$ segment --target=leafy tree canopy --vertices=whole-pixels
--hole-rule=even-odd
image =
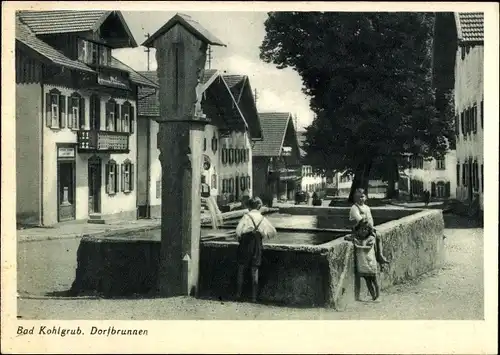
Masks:
[[[436,94],[432,84],[432,50],[434,15],[429,13],[364,13],[303,12],[270,12],[265,23],[266,34],[260,49],[261,59],[280,68],[293,67],[303,80],[303,92],[310,97],[310,106],[315,115],[313,122],[307,129],[305,147],[308,163],[321,170],[336,171],[351,170],[367,177],[370,170],[386,176],[397,169],[397,161],[402,153],[420,154],[426,157],[439,157],[447,151],[449,142],[454,139],[454,125],[452,115],[439,113],[436,107]],[[355,184],[368,185],[355,177]],[[439,111],[450,110],[444,104]]]

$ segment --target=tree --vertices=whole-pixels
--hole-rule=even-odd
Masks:
[[[453,138],[453,119],[448,117],[444,119],[437,113],[435,91],[432,84],[432,57],[433,13],[360,13],[306,12],[270,12],[265,23],[266,34],[260,49],[261,60],[276,64],[279,69],[293,67],[302,78],[304,93],[310,97],[310,106],[315,115],[313,122],[306,130],[305,150],[308,163],[317,169],[329,171],[351,171],[354,175],[350,199],[355,188],[362,187],[367,189],[370,176],[378,175],[388,181],[390,186],[398,179],[399,161],[403,153],[418,154],[426,157],[442,155],[446,152],[449,140]]]

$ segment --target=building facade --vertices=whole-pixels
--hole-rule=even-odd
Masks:
[[[311,194],[315,191],[321,190],[325,188],[326,184],[326,177],[319,174],[313,170],[312,166],[308,165],[301,165],[301,174],[300,189],[307,192]],[[306,153],[303,148],[305,140],[305,131],[298,131],[297,134],[299,145],[299,149],[302,161],[305,157]]]
[[[70,220],[90,220],[103,222],[107,218],[136,218],[135,190],[136,158],[136,102],[138,85],[156,86],[111,56],[114,48],[131,48],[137,46],[120,12],[116,11],[50,11],[40,12],[24,11],[16,14],[16,161],[17,218],[19,224],[51,225]]]
[[[398,188],[401,194],[405,195],[419,196],[423,196],[424,191],[429,191],[431,198],[441,199],[456,198],[457,178],[455,173],[456,161],[456,150],[451,150],[442,159],[430,159],[426,160],[421,157],[414,156],[409,159],[409,166],[401,172],[398,184]]]
[[[462,201],[471,201],[476,191],[479,195],[481,210],[483,209],[484,167],[483,145],[484,141],[484,81],[483,77],[484,67],[484,43],[483,33],[484,13],[455,13],[455,21],[457,33],[458,44],[455,56],[455,75],[454,96],[456,132],[456,177],[457,181],[456,198]]]
[[[259,113],[260,123],[262,128],[263,140],[255,142],[253,153],[253,190],[255,194],[269,200],[294,200],[295,194],[300,187],[301,172],[300,157],[300,150],[296,132],[291,113],[283,112],[266,112],[264,113]]]
[[[200,181],[210,187],[210,195],[215,197],[220,207],[241,200],[245,192],[251,195],[252,177],[252,142],[262,136],[256,108],[247,76],[226,76],[219,71],[214,69],[205,71],[202,83],[203,89],[202,109],[211,122],[206,125],[203,146],[203,171]],[[159,91],[145,88],[140,90],[138,104],[139,111],[138,122],[138,141],[137,160],[140,165],[140,172],[138,176],[138,187],[137,202],[140,218],[159,217],[161,213],[161,166],[157,141],[159,110]],[[156,72],[140,72],[152,81],[157,82]]]

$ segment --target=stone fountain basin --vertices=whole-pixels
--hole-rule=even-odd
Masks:
[[[260,301],[289,305],[332,307],[341,311],[353,300],[353,246],[342,237],[347,234],[346,230],[333,230],[303,229],[301,233],[326,233],[331,235],[331,240],[318,244],[302,244],[284,243],[277,240],[266,241],[264,245],[263,262],[260,271]],[[118,231],[104,236],[83,238],[78,249],[78,265],[72,289],[72,294],[98,293],[106,297],[120,297],[134,295],[155,295],[160,246],[160,230],[156,229],[123,236]],[[415,210],[403,217],[376,226],[384,243],[384,253],[392,261],[387,270],[380,274],[382,289],[418,276],[439,266],[444,260],[443,218],[441,210]],[[234,231],[226,230],[213,231],[202,228],[203,240],[200,247],[200,274],[198,296],[226,300],[231,299],[235,291],[236,256],[237,242],[233,240]],[[281,233],[295,233],[289,230]]]

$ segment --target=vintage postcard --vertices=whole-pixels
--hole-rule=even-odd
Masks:
[[[2,266],[1,277],[2,353],[429,353],[494,354],[497,342],[498,162],[498,3],[230,2],[23,2],[2,3]]]

